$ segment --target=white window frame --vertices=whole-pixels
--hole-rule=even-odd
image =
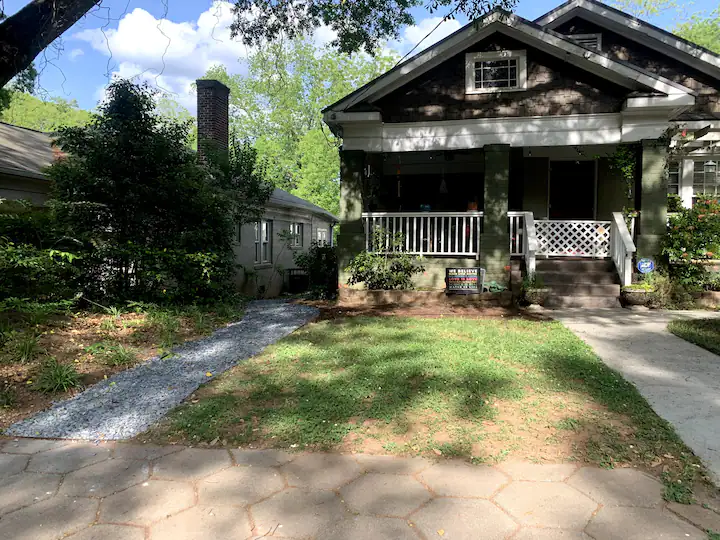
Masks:
[[[303,248],[303,238],[304,224],[301,222],[292,222],[290,225],[290,232],[292,236],[291,241],[291,247],[296,248]]]
[[[330,244],[329,239],[329,230],[326,228],[318,228],[316,232],[318,245],[328,245]],[[324,236],[324,238],[321,237]]]
[[[693,203],[699,196],[705,196],[717,198],[720,197],[720,167],[718,159],[710,158],[705,159],[695,159],[693,163]],[[715,170],[712,172],[707,169],[712,168],[707,164],[712,162]],[[708,176],[714,173],[714,180],[708,182]],[[702,193],[696,192],[696,186],[702,186]],[[702,175],[702,182],[697,181],[697,174]],[[714,193],[707,192],[709,186],[714,189]],[[702,165],[702,171],[696,171],[698,165]]]
[[[502,51],[466,53],[466,94],[476,94],[510,92],[523,91],[527,89],[527,50],[506,50]],[[514,58],[517,62],[517,85],[513,87],[501,88],[476,88],[475,78],[476,64],[478,62],[504,60],[510,60]]]
[[[682,184],[682,161],[670,161],[668,165],[667,194],[682,196],[681,188]],[[674,167],[677,170],[673,170]]]
[[[272,263],[272,220],[262,220],[254,223],[255,237],[255,264],[258,265]]]
[[[567,35],[568,38],[578,43],[578,45],[591,49],[591,50],[602,51],[602,33],[587,33],[585,34],[573,34]],[[585,46],[578,42],[578,40],[588,39],[595,38],[597,43],[597,48],[593,49]]]

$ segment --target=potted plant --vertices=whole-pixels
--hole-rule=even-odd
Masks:
[[[550,289],[545,287],[541,277],[533,273],[528,275],[523,279],[522,288],[522,297],[527,304],[534,305],[544,305],[550,293]]]
[[[623,305],[630,306],[645,306],[649,304],[652,299],[656,289],[654,285],[649,281],[642,281],[644,282],[637,283],[622,287],[621,292],[621,298]]]

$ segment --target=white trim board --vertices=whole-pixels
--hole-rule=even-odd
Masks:
[[[397,152],[430,151],[480,148],[492,144],[505,144],[517,147],[604,145],[658,138],[663,134],[670,124],[664,116],[645,117],[615,113],[611,114],[479,119],[475,120],[382,124],[344,125],[343,150],[363,150],[369,152]]]
[[[535,20],[535,24],[553,29],[576,16],[584,18],[598,25],[632,40],[662,52],[686,64],[705,72],[709,72],[716,77],[720,77],[720,58],[705,50],[673,36],[648,23],[641,21],[600,3],[588,0],[573,0]]]
[[[484,17],[467,25],[439,43],[376,79],[358,91],[350,95],[330,107],[327,111],[341,112],[363,101],[373,102],[395,90],[493,33],[500,32],[592,73],[630,89],[636,89],[641,85],[667,95],[691,95],[692,91],[664,78],[652,75],[635,66],[615,61],[604,55],[585,48],[564,37],[537,27],[522,18],[500,11],[495,11]]]

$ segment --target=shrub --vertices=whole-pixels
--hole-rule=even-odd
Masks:
[[[13,386],[7,381],[3,381],[5,382],[0,383],[0,408],[11,408],[15,406],[17,402],[17,393]]]
[[[647,275],[645,282],[642,282],[653,288],[654,292],[650,299],[650,306],[655,308],[668,309],[690,309],[694,307],[695,302],[692,296],[685,286],[679,281],[666,274],[656,272]]]
[[[420,258],[403,252],[405,242],[403,233],[399,233],[392,235],[381,229],[376,229],[373,234],[372,245],[375,251],[364,251],[355,256],[346,269],[350,274],[348,284],[364,283],[368,289],[377,290],[413,289],[412,276],[425,270]]]
[[[671,218],[667,234],[662,247],[662,253],[669,265],[669,277],[686,287],[699,287],[705,280],[705,269],[701,261],[717,258],[720,250],[720,205],[717,200],[706,198],[700,198],[692,208],[682,208],[678,214]]]
[[[313,242],[307,252],[303,252],[297,253],[294,257],[295,263],[308,274],[310,291],[313,296],[326,299],[334,297],[337,292],[338,284],[338,263],[336,247],[325,244],[320,244]]]
[[[3,358],[5,362],[16,363],[29,363],[36,359],[41,354],[42,350],[39,344],[39,339],[37,335],[29,330],[24,332],[11,332],[3,347]]]
[[[105,363],[109,366],[113,367],[124,366],[132,364],[137,360],[137,355],[132,349],[119,344],[109,348],[105,355]]]
[[[56,358],[50,358],[43,363],[35,384],[35,388],[44,393],[52,393],[65,392],[80,385],[80,376],[73,366],[59,363]]]
[[[677,213],[683,210],[682,200],[680,196],[676,194],[668,194],[667,199],[667,211],[670,213]]]

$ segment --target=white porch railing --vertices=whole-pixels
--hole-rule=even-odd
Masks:
[[[508,214],[510,230],[510,252],[511,256],[524,255],[525,238],[524,237],[525,232],[524,223],[526,212],[518,211],[509,211]]]
[[[611,256],[623,286],[630,285],[632,281],[633,266],[632,262],[633,254],[637,250],[622,213],[623,212],[613,212],[612,217],[610,237],[610,248]]]
[[[610,221],[542,220],[537,220],[535,224],[537,232],[538,246],[537,255],[552,256],[591,257],[601,258],[609,256],[610,226]]]
[[[465,212],[370,212],[362,214],[366,241],[366,251],[391,252],[391,236],[401,232],[404,240],[404,251],[410,254],[444,256],[472,256],[479,259],[483,212],[479,211]],[[380,245],[373,245],[373,233],[376,229],[384,231],[384,237],[380,239]]]
[[[538,242],[536,232],[535,220],[532,212],[525,212],[523,218],[523,253],[525,260],[527,273],[530,275],[534,274],[536,270],[536,253],[538,249]]]

